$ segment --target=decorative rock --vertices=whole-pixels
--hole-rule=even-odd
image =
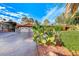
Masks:
[[[55,53],[50,51],[50,53],[49,51],[47,55],[50,56],[57,56],[57,54],[55,54]]]
[[[55,46],[38,46],[39,55],[42,56],[72,56],[72,53],[67,49],[62,46],[63,47],[58,46],[54,47]]]

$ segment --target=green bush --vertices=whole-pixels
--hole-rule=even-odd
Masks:
[[[54,37],[53,36],[53,29],[52,28],[54,27],[50,26],[43,26],[39,25],[37,26],[33,26],[32,30],[33,28],[33,34],[34,32],[33,36],[33,40],[38,44],[48,44],[46,43],[50,44],[53,44]]]
[[[63,30],[63,26],[59,25],[55,25],[57,26],[54,26],[55,31],[62,31]]]

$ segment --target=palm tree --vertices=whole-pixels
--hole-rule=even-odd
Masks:
[[[79,3],[76,3],[72,4],[71,13],[72,11],[72,17],[77,13],[78,9]]]
[[[67,3],[66,5],[65,18],[67,18],[70,12],[71,16],[71,17],[75,17],[74,16],[76,13],[78,9],[79,3]]]

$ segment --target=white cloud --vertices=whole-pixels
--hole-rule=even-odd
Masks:
[[[7,15],[16,17],[20,18],[21,16],[21,14],[12,12],[6,11],[1,10],[0,13]]]
[[[6,7],[0,6],[0,10],[4,10],[5,8]]]
[[[49,18],[50,16],[53,17],[51,16],[53,13],[53,16],[55,12],[57,8],[58,7],[55,7],[51,9],[46,11],[48,13],[46,15],[42,17],[42,21],[44,21],[44,20]]]
[[[14,21],[18,22],[18,24],[21,20],[21,17],[24,15],[28,16],[26,17],[31,17],[30,14],[22,12],[16,12],[16,13],[3,10],[1,10],[0,13],[2,13],[0,16],[1,17],[7,19],[7,20],[12,19]],[[18,19],[15,18],[16,16],[17,18]],[[4,14],[6,15],[1,15]],[[8,15],[10,16],[5,16]]]
[[[0,13],[7,15],[13,16],[16,17],[20,17],[20,14],[16,13],[18,12],[14,13],[16,12],[11,12],[8,10],[6,9],[9,8],[14,10],[15,8],[12,7],[5,4],[1,4],[2,6],[0,6]],[[3,5],[5,7],[2,7]]]
[[[6,9],[9,8],[10,8],[14,10],[15,8],[12,7],[5,4],[2,4],[2,6],[0,6],[0,17],[4,18],[8,21],[10,19],[14,20],[12,21],[20,22],[21,20],[22,15],[26,15],[28,18],[29,14],[28,13],[20,12],[12,12]],[[3,6],[4,6],[4,7],[3,8]]]
[[[5,18],[8,22],[9,18],[9,17],[4,15],[0,15],[0,17]]]
[[[2,6],[0,6],[0,17],[5,18],[8,20],[9,19],[15,20],[17,21],[16,22],[20,21],[21,17],[24,15],[25,15],[30,18],[32,16],[30,14],[23,12],[19,12],[15,11],[17,12],[12,12],[7,9],[8,8],[10,8],[14,10],[15,8],[12,7],[5,4],[2,4]],[[3,6],[5,7],[2,7]],[[6,15],[7,15],[7,16],[6,17]],[[17,18],[18,19],[16,19],[16,18]]]
[[[46,11],[48,13],[46,15],[42,17],[42,24],[45,19],[50,19],[48,20],[52,23],[55,22],[55,18],[65,11],[65,6],[62,7],[58,9],[57,5],[56,7],[50,9]]]
[[[10,19],[14,21],[18,22],[18,18],[16,21],[16,18],[10,17],[11,16],[0,15],[0,17],[5,18],[7,22],[9,19]]]
[[[0,4],[6,7],[7,8],[14,9],[14,10],[16,9],[10,6],[5,4]]]
[[[4,13],[12,16],[18,16],[19,14],[12,12],[6,12]]]
[[[25,16],[30,17],[30,14],[22,12],[17,12],[18,14],[22,16],[23,15],[27,15]]]
[[[27,13],[21,12],[15,12],[17,13],[4,10],[0,10],[0,13],[4,14],[15,17],[20,18],[24,15],[28,16],[26,17],[31,17],[31,15]]]

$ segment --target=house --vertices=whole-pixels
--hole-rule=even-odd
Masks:
[[[2,25],[2,32],[15,32],[16,24],[18,23],[14,22],[12,22],[6,21],[8,22],[3,22]]]
[[[16,26],[17,30],[15,31],[19,30],[21,32],[27,32],[31,30],[33,29],[31,29],[33,25],[31,24],[17,24]]]

